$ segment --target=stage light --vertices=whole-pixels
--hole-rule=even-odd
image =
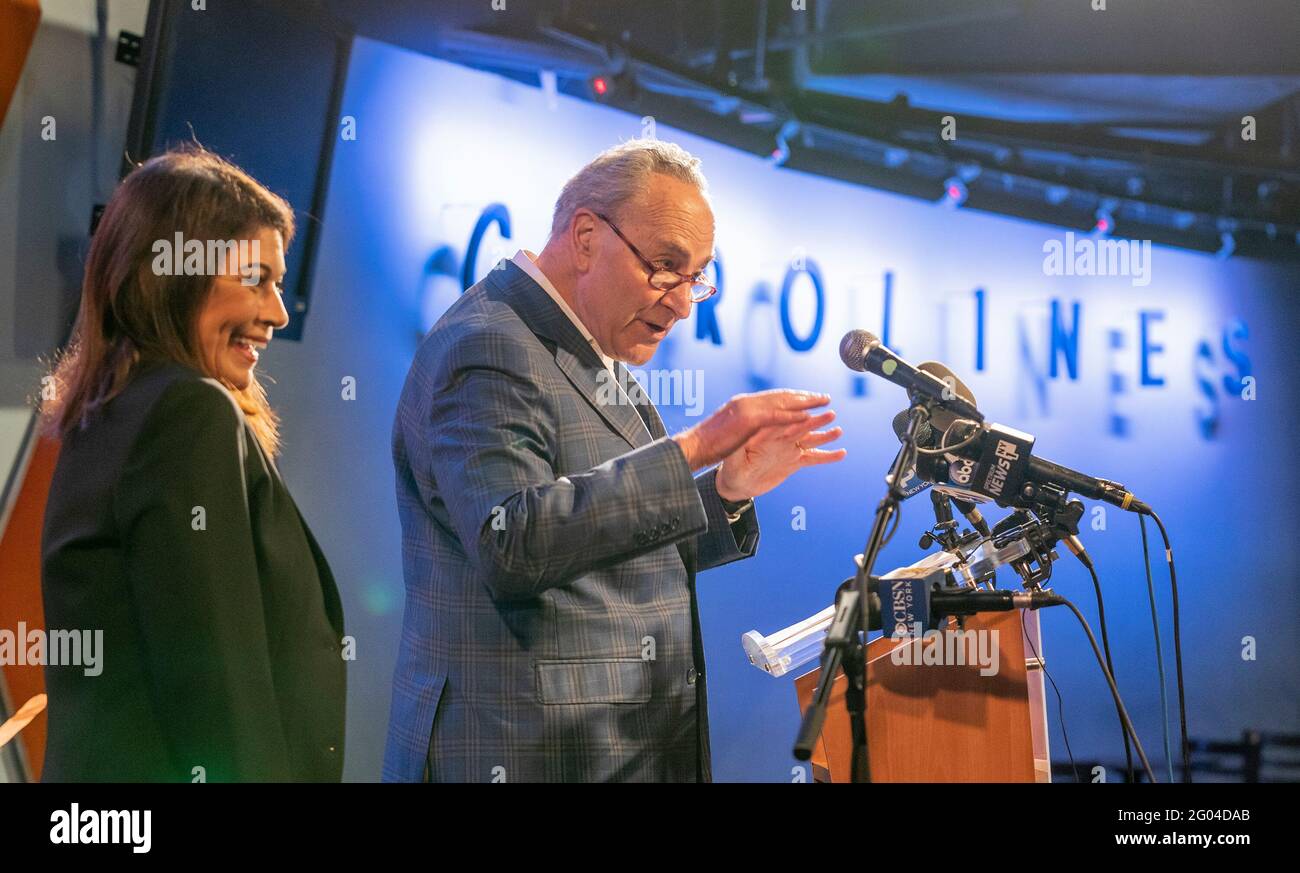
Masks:
[[[1215,254],[1218,259],[1223,260],[1231,257],[1235,250],[1236,245],[1235,232],[1238,227],[1236,220],[1227,218],[1220,218],[1216,223],[1217,228],[1220,232],[1221,245]]]
[[[1070,190],[1067,186],[1061,185],[1049,185],[1046,190],[1045,197],[1049,204],[1054,205],[1059,205],[1065,201],[1069,196]]]
[[[1101,203],[1095,213],[1095,223],[1091,235],[1095,237],[1103,237],[1111,235],[1115,231],[1116,224],[1113,212],[1117,209],[1118,205],[1115,201],[1107,199]]]
[[[790,151],[788,139],[794,136],[800,130],[800,123],[794,119],[784,123],[776,135],[776,147],[772,150],[769,160],[772,165],[778,167],[784,165],[790,156]]]
[[[1235,237],[1231,232],[1225,231],[1220,234],[1221,247],[1216,252],[1216,257],[1222,260],[1231,257],[1235,249],[1236,242]]]
[[[552,112],[558,109],[558,76],[555,70],[547,69],[538,70],[539,85],[545,98],[547,109]]]
[[[968,196],[968,190],[965,182],[957,176],[953,176],[945,180],[943,196],[939,199],[938,204],[942,207],[952,209],[959,208],[966,200]]]

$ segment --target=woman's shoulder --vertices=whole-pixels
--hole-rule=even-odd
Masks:
[[[137,450],[162,441],[176,446],[224,433],[238,441],[246,424],[244,414],[233,396],[220,383],[185,365],[168,361],[143,363],[123,389],[83,424],[65,437],[65,453],[89,452],[108,460],[116,446],[122,451]]]
[[[217,382],[192,369],[178,364],[166,363],[141,367],[117,395],[89,418],[85,424],[64,436],[50,499],[62,512],[94,495],[109,500],[115,508],[140,502],[174,481],[220,465],[233,469],[242,468],[248,453],[244,417],[233,396]]]
[[[233,474],[245,470],[252,438],[246,419],[234,396],[215,380],[182,365],[164,364],[140,372],[116,399],[125,405],[112,411],[122,430],[117,440],[124,450],[121,489],[150,493],[161,481],[169,484],[203,478],[222,471]]]
[[[162,419],[161,424],[178,414],[185,413],[227,419],[233,422],[243,423],[243,413],[235,399],[219,382],[184,364],[168,361],[145,364],[111,404],[124,412],[131,411],[143,423]]]

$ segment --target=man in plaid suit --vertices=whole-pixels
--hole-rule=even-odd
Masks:
[[[844,453],[816,448],[836,437],[825,395],[781,390],[737,396],[692,428],[670,438],[654,407],[620,362],[646,363],[670,328],[712,291],[703,274],[713,250],[713,222],[697,160],[672,144],[637,140],[604,152],[569,181],[557,201],[550,240],[539,256],[523,251],[501,264],[450,307],[420,346],[402,393],[392,434],[407,593],[383,773],[385,781],[707,781],[710,777],[704,661],[695,592],[696,572],[754,555],[760,534],[752,500],[804,466],[838,460]]]

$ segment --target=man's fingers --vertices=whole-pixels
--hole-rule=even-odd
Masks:
[[[842,428],[836,427],[823,431],[819,431],[810,433],[805,436],[801,436],[797,441],[802,448],[807,449],[812,449],[838,439],[843,433]]]
[[[813,415],[805,423],[807,432],[809,432],[822,428],[834,420],[836,415],[832,409],[827,411]]]
[[[764,439],[770,436],[780,440],[800,440],[803,436],[824,426],[834,420],[835,414],[833,410],[828,410],[790,425],[779,425],[760,430],[757,436]]]
[[[771,397],[774,402],[783,409],[806,410],[825,405],[830,402],[830,397],[827,393],[799,391],[784,389],[774,389],[773,391],[764,393]]]
[[[846,455],[846,449],[841,448],[836,450],[829,451],[820,449],[815,449],[804,452],[800,459],[802,465],[806,466],[824,464],[838,461],[843,459]]]
[[[714,443],[732,450],[758,435],[763,437],[794,438],[823,426],[833,420],[835,414],[829,410],[815,414],[809,411],[829,403],[829,394],[785,389],[773,389],[767,391],[733,397],[726,409],[727,415],[717,417],[719,439]],[[789,435],[784,433],[785,427],[790,429]],[[724,457],[730,451],[721,451]],[[732,446],[732,439],[739,441]]]
[[[777,438],[797,438],[802,435],[823,427],[835,419],[835,412],[830,410],[815,414],[806,412],[800,413],[804,417],[789,424],[778,423],[759,429],[774,431]]]
[[[768,408],[759,413],[754,424],[754,430],[775,426],[800,425],[807,423],[812,417],[808,411],[773,408]]]
[[[747,395],[741,395],[741,402],[747,405],[753,405],[763,409],[806,410],[825,405],[830,402],[830,396],[825,393],[786,389],[771,389],[765,391]]]

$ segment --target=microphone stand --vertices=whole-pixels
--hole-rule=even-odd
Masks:
[[[794,758],[808,761],[823,726],[832,686],[841,665],[847,681],[845,701],[850,720],[853,750],[851,771],[853,783],[871,782],[867,726],[866,665],[867,636],[870,622],[870,602],[869,582],[874,564],[883,543],[888,524],[906,495],[901,486],[903,473],[915,464],[917,447],[915,437],[920,425],[930,417],[930,401],[923,398],[913,404],[906,431],[902,437],[903,449],[898,453],[886,478],[887,492],[878,505],[861,561],[857,563],[853,590],[842,593],[838,599],[836,613],[825,640],[818,686],[802,721],[793,750]]]

